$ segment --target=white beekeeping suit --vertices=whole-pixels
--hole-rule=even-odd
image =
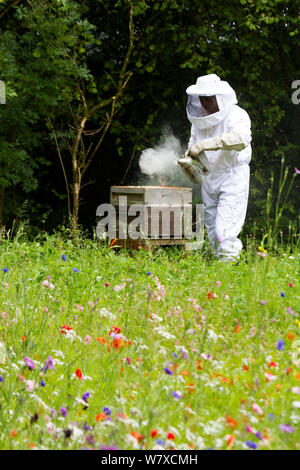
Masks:
[[[187,88],[188,101],[187,106],[187,116],[192,125],[186,156],[199,159],[207,170],[202,179],[202,196],[205,213],[205,224],[210,242],[217,256],[230,260],[237,259],[242,248],[242,244],[238,237],[245,219],[248,200],[250,171],[249,164],[251,157],[251,122],[247,112],[238,106],[235,92],[226,81],[221,81],[217,75],[211,74],[197,78],[197,84]],[[219,110],[211,114],[207,114],[198,97],[215,96]]]

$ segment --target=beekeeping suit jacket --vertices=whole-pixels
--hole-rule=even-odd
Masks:
[[[238,258],[243,245],[238,237],[245,219],[248,199],[250,170],[249,165],[251,158],[251,122],[247,112],[238,106],[235,92],[227,82],[221,81],[215,74],[204,76],[208,81],[211,77],[212,83],[210,94],[205,94],[199,89],[202,96],[216,95],[219,111],[208,116],[199,99],[194,85],[188,88],[187,116],[192,125],[188,148],[191,149],[196,144],[203,142],[205,148],[217,148],[217,150],[203,150],[198,157],[209,172],[204,174],[201,188],[205,214],[205,224],[210,242],[217,256],[231,260]]]

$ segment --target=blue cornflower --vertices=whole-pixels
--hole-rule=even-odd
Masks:
[[[283,350],[285,342],[284,344],[284,341],[281,339],[280,339],[277,344],[277,350],[279,351]]]
[[[4,267],[3,270],[4,274],[5,273],[7,272],[7,268]]]
[[[65,255],[66,254],[62,254],[61,259],[64,261],[68,260],[67,259]]]
[[[257,444],[251,441],[246,441],[246,445],[250,448],[253,449],[257,449]]]
[[[280,294],[284,299],[285,295],[282,291]]]
[[[172,391],[171,393],[171,397],[172,396],[177,399],[181,399],[181,393],[177,391]]]
[[[157,439],[156,442],[157,444],[163,446],[164,445],[164,441],[161,439]]]
[[[80,271],[76,268],[72,268],[72,269],[74,272],[78,272]]]
[[[40,384],[43,388],[45,386],[45,382],[42,380],[41,379]]]
[[[151,275],[151,272],[147,272],[147,275]]]
[[[174,352],[172,353],[173,357],[178,358],[178,355]]]
[[[82,395],[82,399],[86,402],[87,402],[88,398],[90,395],[90,394],[91,393],[87,392]]]
[[[3,377],[1,375],[0,377],[0,382],[4,381],[3,380]]]
[[[167,368],[164,368],[165,373],[169,375],[173,375],[173,373],[170,369],[166,367]]]

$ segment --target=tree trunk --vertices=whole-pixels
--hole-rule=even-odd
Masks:
[[[73,179],[72,194],[73,198],[72,217],[72,228],[74,233],[77,231],[78,227],[78,222],[79,204],[79,200],[81,185],[81,177],[77,167],[74,173],[73,171]]]

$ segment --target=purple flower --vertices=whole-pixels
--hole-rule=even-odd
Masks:
[[[72,268],[72,269],[74,272],[78,272],[80,271],[76,268]]]
[[[147,275],[151,275],[151,272],[147,272]]]
[[[52,417],[56,417],[56,413],[57,414],[55,409],[53,408],[52,407],[51,412]]]
[[[48,370],[53,370],[55,369],[53,361],[53,358],[50,356],[49,355],[46,361],[45,360],[45,365],[41,370],[41,371],[46,372]]]
[[[274,414],[273,413],[269,413],[269,418],[272,422],[274,418]]]
[[[66,261],[67,259],[65,255],[66,254],[62,254],[61,258],[62,258],[63,261]]]
[[[84,425],[84,429],[87,430],[91,430],[92,429],[91,426],[89,426],[86,422]]]
[[[105,407],[104,406],[103,411],[107,416],[110,416],[111,414],[111,410],[109,409],[111,408]]]
[[[298,316],[293,310],[291,307],[287,307],[286,309],[290,315],[291,314],[293,316],[297,317]]]
[[[261,432],[257,431],[259,432],[255,432],[257,433],[255,434],[258,439],[263,440],[263,436]]]
[[[187,353],[183,350],[180,351],[181,353],[182,358],[187,359],[188,359],[188,357]]]
[[[112,445],[110,446],[105,446],[103,445],[99,448],[102,450],[121,450],[117,447]]]
[[[4,381],[3,380],[3,377],[1,375],[0,377],[0,382]]]
[[[87,392],[83,394],[82,396],[83,402],[84,400],[87,404],[88,397],[91,395],[89,394],[91,393]]]
[[[163,446],[164,445],[164,441],[160,439],[157,439],[156,442],[157,444]]]
[[[250,448],[253,449],[257,449],[257,444],[251,441],[246,441],[246,445]]]
[[[35,367],[34,363],[30,358],[26,357],[24,357],[24,361],[26,366],[31,370],[33,370]]]
[[[43,388],[45,386],[45,382],[42,380],[41,379],[40,384]]]
[[[171,397],[172,396],[177,399],[181,399],[181,393],[177,391],[172,391],[171,393]]]
[[[295,172],[296,174],[300,174],[300,170],[296,168],[295,167]]]
[[[283,350],[284,346],[284,341],[281,339],[280,339],[277,344],[277,350],[279,351]]]
[[[178,358],[178,356],[174,351],[172,354],[174,358]]]
[[[284,299],[285,295],[282,291],[280,294]]]
[[[291,426],[288,424],[282,424],[280,425],[279,426],[280,430],[287,433],[293,433],[295,429],[295,428]]]
[[[173,375],[173,373],[170,369],[166,367],[167,368],[164,368],[165,373],[169,375]]]
[[[66,417],[68,413],[67,414],[67,409],[63,407],[61,407],[60,410],[59,410],[63,417]]]

